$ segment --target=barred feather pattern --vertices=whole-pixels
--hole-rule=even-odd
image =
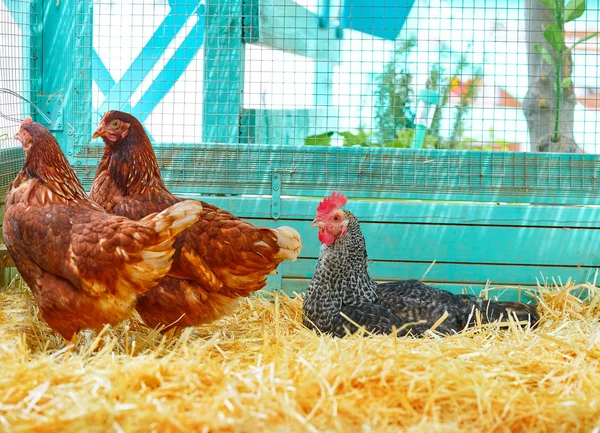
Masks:
[[[442,334],[456,333],[475,323],[476,311],[478,311],[483,323],[504,320],[513,314],[519,319],[535,324],[539,319],[535,307],[524,303],[488,301],[465,295],[455,295],[449,292],[429,286],[417,280],[409,280],[377,284],[368,274],[368,256],[364,237],[361,231],[359,222],[350,211],[342,211],[349,225],[346,235],[337,238],[330,246],[322,245],[316,269],[303,304],[303,323],[311,329],[341,337],[357,330],[357,324],[372,333],[391,333],[395,328],[402,335],[409,334],[420,337],[447,312],[447,317],[436,330]]]

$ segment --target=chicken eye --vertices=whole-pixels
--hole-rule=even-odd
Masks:
[[[339,215],[335,215],[337,216],[333,216],[335,217],[333,218],[335,222],[339,222],[340,221],[340,217]]]
[[[117,128],[119,125],[120,121],[118,120],[114,120],[111,124],[111,128]]]

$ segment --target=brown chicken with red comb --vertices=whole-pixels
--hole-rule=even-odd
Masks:
[[[283,226],[276,229],[254,226],[215,206],[201,201],[203,208],[201,219],[194,225],[179,236],[176,242],[177,252],[169,275],[139,301],[137,310],[146,324],[152,328],[158,325],[184,327],[207,323],[233,311],[237,305],[238,298],[247,296],[265,286],[267,275],[273,273],[283,260],[293,260],[298,256],[302,245],[300,236],[296,230]],[[136,220],[152,212],[156,212],[182,200],[169,192],[163,182],[152,145],[140,122],[132,115],[117,111],[110,111],[105,114],[93,136],[103,138],[105,145],[104,152],[89,196],[109,212]]]
[[[175,205],[158,214],[152,214],[136,222],[123,217],[111,215],[87,197],[77,177],[52,134],[40,124],[28,118],[22,124],[16,138],[21,144],[26,153],[25,165],[10,186],[6,201],[6,210],[3,222],[3,235],[8,250],[22,277],[30,287],[42,315],[51,328],[68,340],[83,329],[97,330],[107,324],[115,324],[129,317],[134,310],[138,296],[157,284],[169,271],[175,251],[173,245],[176,235],[197,221],[202,210],[201,204],[189,200]]]

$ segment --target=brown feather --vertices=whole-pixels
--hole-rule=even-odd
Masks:
[[[83,328],[99,329],[106,323],[114,324],[128,317],[134,309],[137,297],[158,283],[166,274],[170,268],[175,236],[197,220],[201,209],[199,204],[188,201],[138,222],[110,214],[87,198],[78,179],[51,133],[38,123],[24,122],[19,133],[26,153],[24,166],[9,188],[3,225],[4,240],[18,270],[31,289],[44,317],[52,328],[68,339]]]
[[[149,326],[172,324],[173,316],[184,317],[177,326],[189,326],[210,321],[230,312],[232,303],[223,301],[223,297],[233,300],[238,297],[245,296],[265,286],[267,275],[271,274],[284,259],[294,259],[300,251],[301,241],[297,232],[292,229],[281,231],[254,226],[217,207],[201,201],[203,208],[201,219],[178,237],[175,245],[177,250],[169,276],[156,287],[148,292],[140,302],[138,312]],[[105,143],[104,153],[91,190],[90,197],[111,213],[137,219],[182,200],[168,191],[162,179],[154,151],[148,137],[139,121],[129,114],[110,110],[102,119],[96,134],[102,135]],[[128,126],[115,131],[110,130],[112,123]],[[160,310],[166,304],[170,310],[168,314]],[[281,251],[281,246],[291,247],[290,251]]]

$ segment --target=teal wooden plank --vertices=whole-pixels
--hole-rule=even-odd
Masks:
[[[40,54],[41,42],[38,21],[41,14],[41,8],[38,2],[31,0],[26,1],[4,0],[3,2],[6,9],[14,21],[21,31],[19,44],[21,48],[21,54],[22,60],[20,72],[21,72],[20,84],[18,88],[12,88],[13,83],[2,83],[2,87],[8,87],[10,90],[17,91],[22,97],[32,101],[36,100],[33,96],[39,91],[40,77],[37,59]],[[25,101],[19,101],[22,107],[23,119],[28,115],[36,118],[37,114],[31,105]]]
[[[117,109],[125,111],[131,111],[130,98],[161,56],[192,14],[199,8],[199,2],[183,0],[169,1],[170,11],[127,70],[120,79],[111,89],[98,110],[100,114],[112,109]]]
[[[311,110],[277,109],[272,110],[253,110],[257,120],[255,126],[256,134],[255,141],[264,145],[299,145],[304,143],[304,139],[308,134],[310,124]]]
[[[343,0],[341,11],[341,27],[345,29],[350,29],[380,38],[391,40],[395,40],[398,36],[408,17],[415,2],[414,0]]]
[[[341,43],[337,36],[337,30],[333,28],[322,27],[318,16],[292,0],[260,0],[258,8],[248,10],[258,12],[258,44],[322,61],[335,62],[340,62]]]
[[[75,82],[72,75],[75,68],[76,18],[77,0],[65,0],[57,4],[51,1],[42,2],[41,28],[43,29],[43,41],[41,52],[41,85],[36,100],[37,105],[47,114],[53,104],[53,98],[63,98],[63,125],[73,111],[73,94]],[[64,151],[67,154],[71,148],[68,139],[66,129],[52,131]]]
[[[524,228],[518,227],[382,223],[362,223],[361,228],[366,240],[371,260],[430,262],[434,261],[451,263],[535,265],[562,266],[600,267],[600,253],[597,247],[600,243],[600,230],[592,229],[574,229],[568,230],[540,227]],[[268,220],[256,219],[253,223],[270,227],[288,225],[299,231],[303,240],[303,247],[301,257],[317,258],[320,247],[316,230],[310,227],[310,221],[284,220]]]
[[[600,206],[539,206],[487,203],[435,202],[390,200],[382,198],[371,200],[351,200],[344,208],[351,211],[362,221],[370,221],[440,224],[452,224],[553,227],[566,228],[598,228],[600,219]],[[184,194],[185,197],[199,198],[245,218],[270,218],[270,199],[258,197],[220,197],[200,196],[196,194]],[[301,197],[288,197],[281,201],[281,218],[308,220],[314,218],[317,206],[322,197],[317,198]]]
[[[156,106],[169,92],[178,81],[189,65],[194,59],[202,46],[204,41],[204,22],[205,8],[201,4],[195,12],[198,16],[198,20],[192,29],[159,74],[157,76],[136,105],[132,107],[130,113],[135,116],[143,123],[150,115]]]
[[[425,275],[424,282],[434,284],[448,284],[485,285],[488,280],[491,285],[514,286],[536,286],[538,282],[551,281],[561,281],[565,282],[570,278],[580,283],[594,280],[598,268],[535,266],[480,264],[476,265],[460,263],[436,263],[429,270],[431,263],[387,261],[370,261],[369,266],[370,273],[377,281],[391,281],[411,279],[420,279]],[[278,267],[278,271],[284,278],[311,279],[316,266],[316,259],[298,259],[293,262],[285,261]]]
[[[176,192],[213,192],[235,194],[269,194],[271,174],[275,166],[281,172],[284,189],[291,195],[321,196],[339,187],[351,197],[362,198],[375,198],[552,204],[600,204],[600,189],[597,181],[600,177],[600,161],[595,155],[456,151],[443,151],[418,149],[346,148],[306,146],[253,146],[234,144],[201,144],[193,148],[176,145],[162,144],[168,152],[161,152],[160,164],[165,178]],[[219,117],[216,112],[209,115],[210,124],[205,125],[205,131],[222,140],[239,139],[239,106],[232,104],[225,99],[218,104],[213,93],[213,99],[204,104],[207,110],[223,111]],[[82,165],[95,165],[97,160],[91,151],[82,156]],[[216,79],[212,80],[213,92],[218,85]],[[231,93],[239,96],[234,88]]]
[[[202,135],[205,142],[226,143],[238,143],[240,139],[240,118],[242,113],[243,97],[244,47],[242,37],[242,0],[206,0],[206,38],[204,56],[203,111],[203,131]]]
[[[242,0],[243,14],[242,24],[243,26],[243,40],[245,44],[257,43],[259,40],[259,6],[260,0]]]
[[[65,126],[67,142],[66,146],[68,159],[73,164],[80,163],[74,157],[76,144],[87,143],[91,140],[92,129],[92,120],[100,120],[92,118],[92,92],[93,74],[101,69],[93,68],[94,60],[93,51],[93,0],[77,0],[75,12],[76,28],[76,35],[74,51],[76,52],[75,67],[75,75],[66,77],[73,86],[73,93],[68,95],[68,105],[64,111],[63,122]]]
[[[488,299],[496,299],[504,301],[512,301],[533,302],[535,298],[527,293],[535,293],[536,287],[507,287],[488,290],[485,292]],[[281,289],[271,285],[267,285],[264,290],[267,291],[273,291],[278,290],[290,296],[297,294],[302,295],[308,288],[310,280],[302,279],[289,279],[283,278]],[[484,285],[441,284],[435,284],[434,286],[441,289],[449,291],[456,294],[466,294],[479,295],[485,289]]]
[[[93,80],[98,86],[98,87],[103,94],[108,94],[115,83],[110,73],[99,56],[96,50],[92,48],[91,50],[92,60]]]

